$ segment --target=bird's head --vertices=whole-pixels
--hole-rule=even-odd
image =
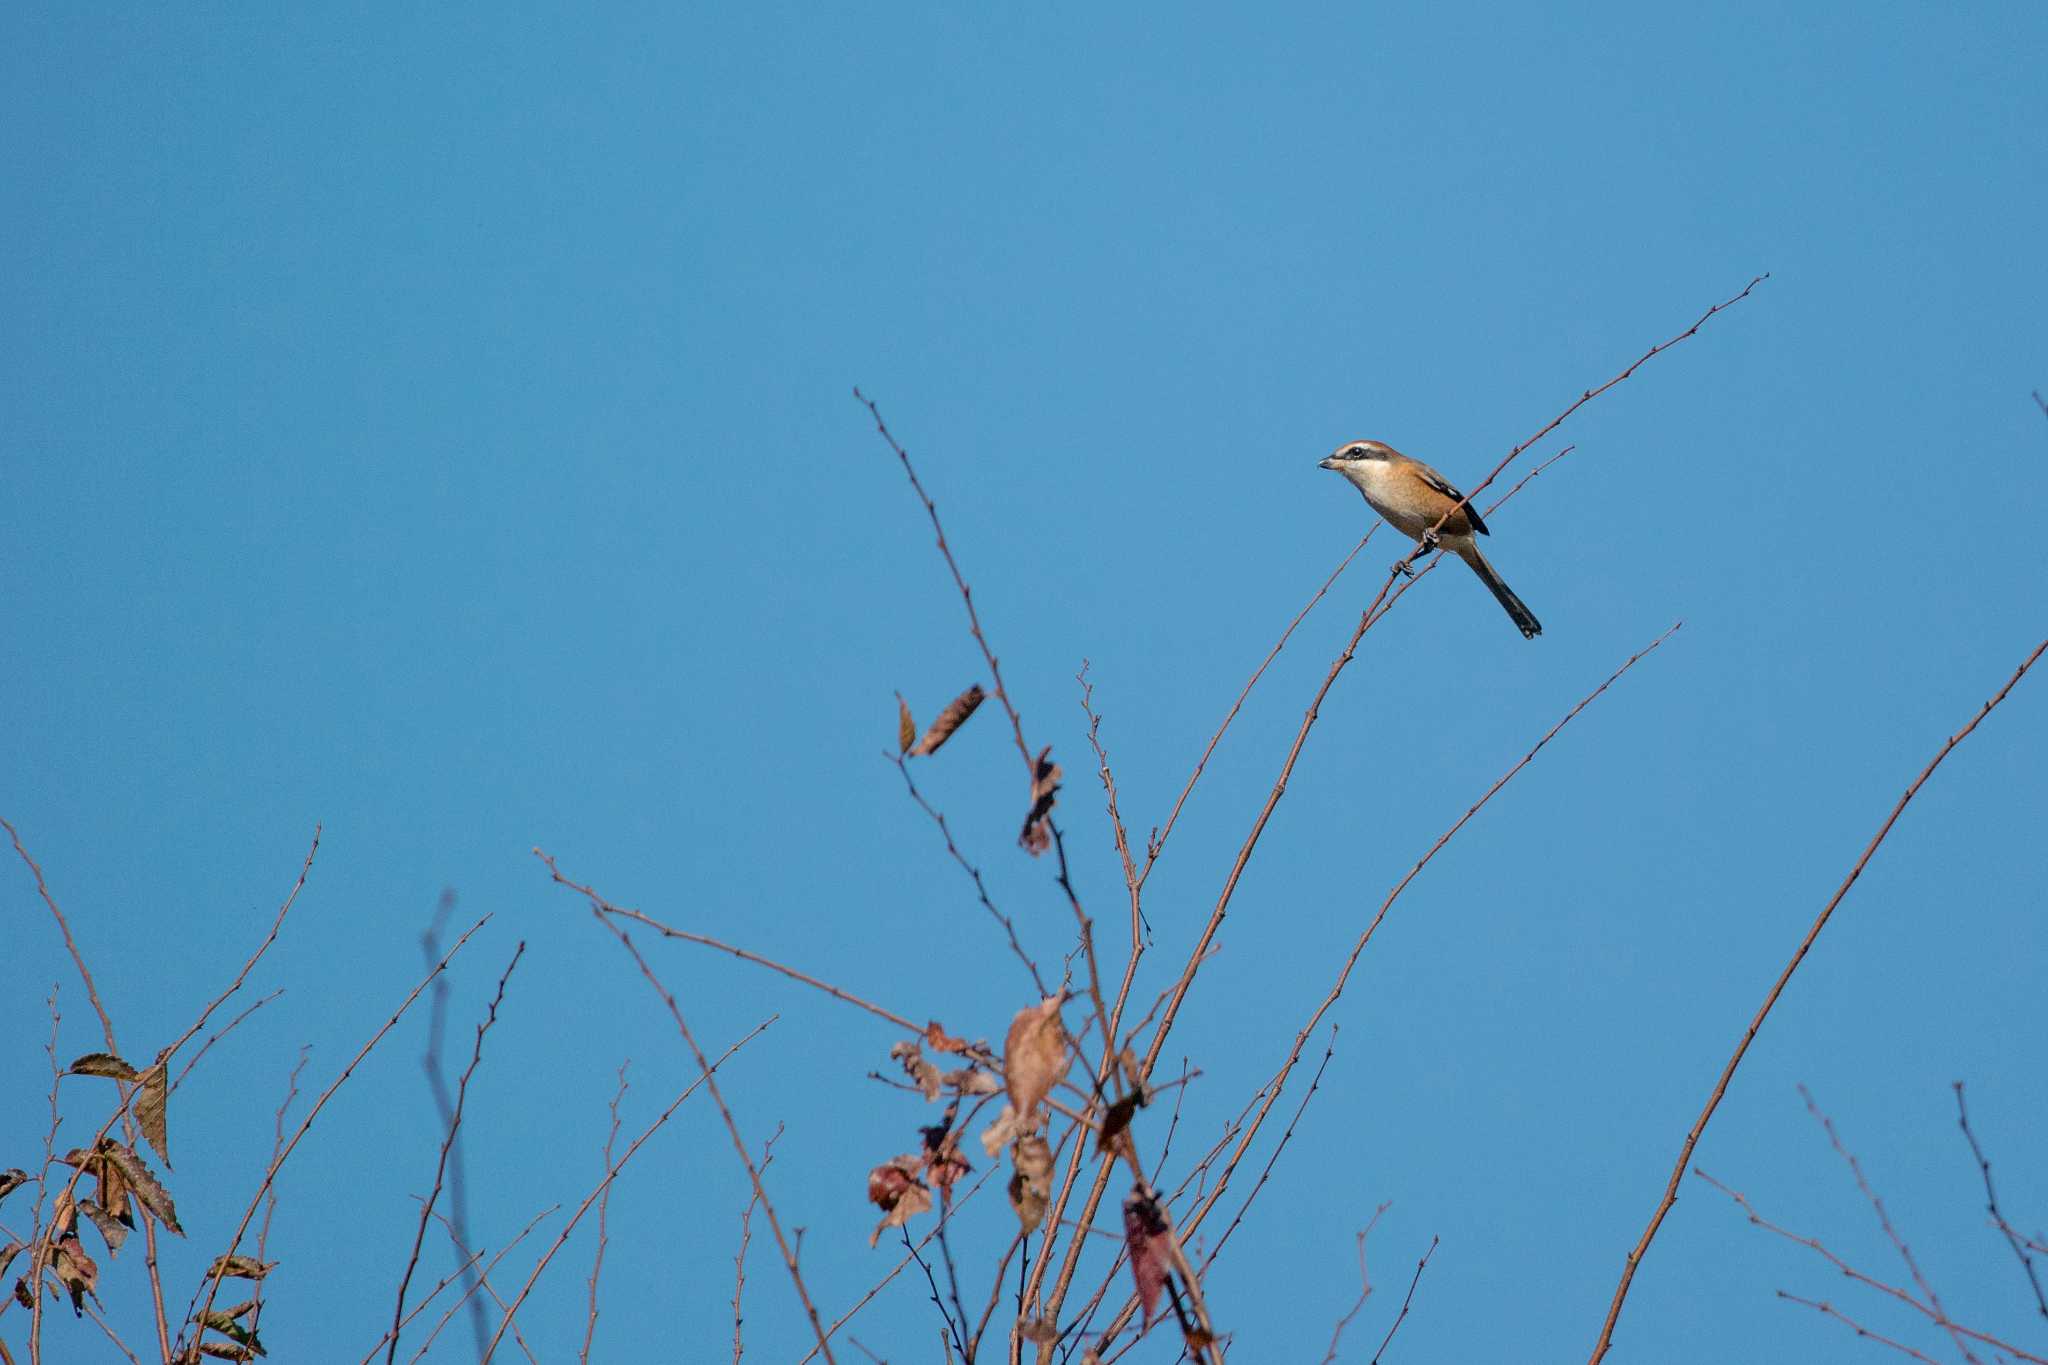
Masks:
[[[1391,448],[1381,442],[1369,440],[1355,440],[1344,443],[1318,463],[1320,468],[1342,472],[1349,466],[1354,466],[1362,462],[1387,459],[1394,454]]]

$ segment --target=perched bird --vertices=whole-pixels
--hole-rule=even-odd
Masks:
[[[1321,461],[1319,467],[1339,472],[1361,492],[1367,502],[1398,531],[1422,543],[1425,549],[1443,548],[1456,554],[1468,564],[1506,610],[1526,639],[1541,634],[1541,624],[1477,548],[1475,534],[1490,534],[1477,508],[1463,504],[1464,496],[1435,469],[1380,442],[1367,440],[1347,442]]]

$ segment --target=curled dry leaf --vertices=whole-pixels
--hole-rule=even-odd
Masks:
[[[229,1277],[262,1280],[277,1266],[277,1262],[262,1262],[250,1257],[239,1255],[225,1255],[215,1259],[205,1272],[207,1278],[225,1278]]]
[[[18,1168],[11,1168],[0,1172],[0,1200],[28,1181],[29,1177],[26,1172]]]
[[[972,1046],[964,1039],[947,1034],[938,1020],[931,1020],[927,1025],[923,1040],[936,1051],[966,1054]]]
[[[225,1360],[245,1362],[255,1360],[260,1353],[255,1345],[228,1341],[207,1341],[198,1344],[198,1350],[206,1356]]]
[[[1123,1210],[1127,1253],[1143,1312],[1144,1324],[1149,1328],[1172,1263],[1172,1235],[1169,1225],[1155,1200],[1140,1186],[1124,1201]]]
[[[906,754],[910,751],[917,738],[917,730],[907,701],[898,692],[897,697],[899,704],[899,753]]]
[[[27,1248],[27,1244],[16,1241],[11,1241],[0,1247],[0,1277],[4,1277],[16,1256]]]
[[[88,1294],[96,1295],[97,1268],[74,1234],[63,1238],[56,1243],[51,1264],[57,1276],[69,1292],[76,1316],[83,1317],[83,1299]]]
[[[118,1254],[130,1229],[121,1220],[94,1201],[87,1200],[78,1202],[77,1208],[89,1217],[104,1239],[110,1254]]]
[[[14,1299],[24,1308],[32,1308],[35,1300],[29,1289],[25,1279],[17,1276],[13,1289]]]
[[[891,1046],[890,1057],[900,1063],[904,1071],[915,1083],[928,1101],[937,1100],[942,1090],[942,1078],[936,1066],[925,1058],[917,1044],[910,1042],[899,1042]]]
[[[170,1164],[167,1149],[166,1107],[167,1103],[167,1070],[160,1060],[142,1074],[140,1088],[133,1105],[133,1111],[146,1139],[168,1168]]]
[[[105,1159],[120,1175],[122,1180],[149,1212],[171,1231],[182,1236],[183,1230],[177,1219],[175,1207],[167,1190],[155,1177],[136,1153],[126,1145],[104,1138],[99,1147]]]
[[[1050,761],[1050,745],[1040,752],[1035,764],[1031,793],[1031,805],[1019,837],[1019,844],[1035,856],[1044,852],[1051,844],[1050,813],[1054,805],[1062,774],[1060,767]]]
[[[959,1152],[957,1132],[948,1131],[941,1143],[929,1153],[929,1172],[931,1183],[939,1189],[942,1201],[949,1201],[952,1187],[963,1177],[972,1172],[972,1167]]]
[[[1027,1131],[1014,1106],[1006,1103],[999,1116],[983,1132],[980,1140],[987,1155],[992,1159],[1021,1133]]]
[[[1036,1230],[1042,1221],[1050,1201],[1053,1160],[1050,1144],[1041,1136],[1033,1134],[1019,1139],[1012,1148],[1013,1175],[1008,1186],[1009,1198],[1023,1232],[1027,1236]]]
[[[1027,1130],[1036,1126],[1038,1107],[1065,1074],[1068,1066],[1067,1038],[1059,1012],[1068,995],[1064,990],[1016,1013],[1009,1027],[1005,1040],[1004,1068],[1010,1102]]]
[[[976,710],[985,698],[984,690],[977,684],[970,687],[951,702],[909,750],[910,756],[928,756],[942,746]]]
[[[76,1059],[67,1069],[68,1074],[105,1077],[127,1082],[132,1082],[140,1079],[140,1073],[128,1063],[112,1053],[87,1053]]]
[[[1136,1111],[1142,1105],[1141,1092],[1134,1090],[1109,1106],[1104,1115],[1098,1137],[1097,1152],[1110,1152],[1118,1150],[1127,1142],[1127,1131]]]
[[[975,1067],[943,1073],[940,1078],[943,1084],[964,1095],[993,1095],[1004,1089],[1002,1080],[991,1072]]]
[[[66,1192],[60,1191],[53,1205],[49,1235],[60,1239],[71,1234],[76,1222],[77,1208],[73,1196]]]
[[[931,1194],[919,1178],[923,1163],[921,1157],[905,1154],[873,1168],[868,1176],[868,1198],[884,1211],[884,1217],[871,1235],[870,1246],[876,1245],[882,1232],[888,1228],[902,1226],[909,1218],[931,1209]]]

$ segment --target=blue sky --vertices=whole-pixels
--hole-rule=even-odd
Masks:
[[[456,1037],[527,940],[471,1101],[472,1218],[488,1244],[595,1180],[615,1068],[632,1058],[627,1123],[644,1122],[686,1081],[689,1060],[631,963],[528,853],[539,844],[616,901],[793,962],[966,1035],[997,1038],[1029,988],[880,751],[902,689],[925,715],[984,672],[920,512],[850,389],[876,397],[937,499],[1027,726],[1067,767],[1064,821],[1087,903],[1110,925],[1121,893],[1073,676],[1086,658],[1131,823],[1158,824],[1243,678],[1368,522],[1364,504],[1314,462],[1343,438],[1375,435],[1470,483],[1571,399],[1765,270],[1770,282],[1556,433],[1578,449],[1497,516],[1488,553],[1547,626],[1526,643],[1456,565],[1417,588],[1337,685],[1167,1053],[1203,1070],[1184,1099],[1182,1152],[1207,1143],[1271,1070],[1386,887],[1557,716],[1674,619],[1687,625],[1548,748],[1409,890],[1354,976],[1330,1073],[1209,1287],[1215,1314],[1252,1359],[1316,1359],[1357,1288],[1351,1236],[1388,1199],[1370,1251],[1381,1290],[1347,1340],[1369,1357],[1414,1255],[1443,1238],[1394,1352],[1412,1359],[1567,1359],[1584,1350],[1707,1086],[1777,969],[1907,780],[2043,635],[2048,505],[2047,187],[2039,171],[2048,19],[2037,5],[1246,9],[368,6],[316,12],[17,6],[0,29],[0,273],[6,724],[0,727],[0,805],[44,864],[132,1053],[174,1038],[259,939],[320,822],[315,873],[256,984],[287,993],[216,1051],[172,1109],[174,1188],[193,1236],[166,1256],[177,1301],[251,1192],[297,1046],[322,1087],[411,987],[437,896],[492,919],[453,971]],[[1954,756],[1878,856],[1772,1019],[1697,1157],[1773,1216],[1896,1279],[1904,1273],[1793,1088],[1804,1080],[1835,1117],[1957,1318],[2040,1341],[2020,1269],[1987,1228],[1947,1087],[1963,1078],[2010,1211],[2047,1218],[2040,1008],[2048,702],[2033,679]],[[726,1088],[753,1143],[785,1124],[770,1181],[821,1306],[836,1313],[880,1274],[862,1183],[930,1114],[871,1080],[895,1034],[736,962],[656,944],[653,961],[711,1045],[781,1016],[731,1067]],[[285,1171],[265,1338],[281,1358],[358,1356],[381,1332],[440,1135],[418,1068],[424,1017],[407,1021],[337,1097]],[[1832,1297],[1935,1354],[1949,1349],[1689,1184],[1630,1299],[1615,1360],[1859,1359],[1874,1349],[1773,1290]],[[713,1110],[693,1100],[641,1155],[615,1208],[598,1359],[723,1352],[744,1180]],[[1150,997],[1196,933],[1317,682],[1397,550],[1380,538],[1304,625],[1219,751],[1148,891]],[[34,1164],[45,1129],[45,994],[59,982],[66,1052],[98,1045],[56,932],[21,870],[5,888],[1,1166]],[[1057,959],[1071,924],[1046,867],[1015,850],[1015,751],[994,714],[978,717],[921,776],[1036,952]],[[583,1328],[586,1229],[520,1316],[542,1359],[572,1358]],[[790,1360],[806,1331],[761,1235],[748,1274],[750,1354]],[[921,1288],[899,1281],[853,1330],[889,1359],[928,1359],[938,1319]],[[996,1201],[961,1218],[975,1297],[1011,1215]],[[144,1342],[133,1253],[106,1268],[116,1319]],[[66,1143],[91,1133],[93,1092],[70,1082]],[[63,1318],[66,1360],[99,1349]]]

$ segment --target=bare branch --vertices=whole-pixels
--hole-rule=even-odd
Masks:
[[[509,978],[523,956],[527,944],[521,939],[499,981],[485,1018],[476,1028],[472,1058],[458,1080],[454,1107],[439,1154],[434,1178],[427,1198],[423,1201],[414,1241],[398,1287],[386,1354],[387,1365],[395,1365],[395,1356],[405,1318],[405,1298],[412,1277],[417,1267],[427,1228],[447,1175],[451,1153],[458,1143],[468,1086],[480,1064],[484,1039],[496,1021]]]
[[[1958,1108],[1958,1120],[1980,1172],[1985,1189],[1988,1213],[2023,1268],[2041,1315],[2048,1319],[2048,1298],[2044,1298],[2042,1285],[2035,1268],[2029,1244],[2009,1223],[2000,1210],[1992,1180],[1991,1167],[1970,1126],[1965,1102],[1963,1081],[1952,1082]]]
[[[1597,1365],[1609,1350],[1615,1328],[1637,1269],[1677,1197],[1678,1187],[1698,1143],[1746,1053],[1775,1004],[1836,909],[1850,891],[1907,806],[1944,760],[2008,695],[2048,648],[2046,639],[2025,658],[2004,685],[1959,731],[1950,736],[1901,796],[1836,891],[1824,907],[1774,983],[1730,1057],[1686,1137],[1663,1194],[1638,1241],[1630,1252],[1589,1363]]]

